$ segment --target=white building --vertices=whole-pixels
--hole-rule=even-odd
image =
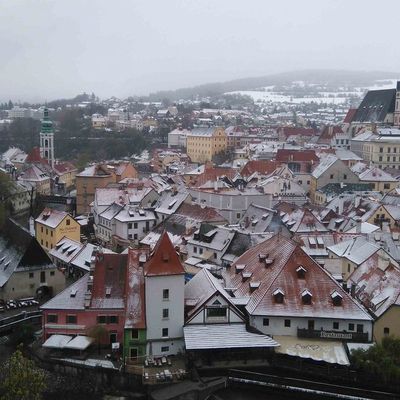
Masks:
[[[186,148],[186,142],[187,136],[190,132],[190,130],[178,128],[168,133],[168,146],[169,148],[174,147]]]
[[[152,256],[145,266],[145,285],[146,319],[147,329],[146,333],[147,339],[147,354],[158,355],[163,355],[176,354],[184,348],[183,336],[184,314],[184,288],[185,284],[184,275],[184,269],[174,248],[166,232],[164,232],[156,247]]]

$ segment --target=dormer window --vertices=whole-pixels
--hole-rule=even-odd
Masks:
[[[312,293],[307,289],[306,289],[301,293],[302,299],[302,303],[305,305],[311,305],[312,301]]]
[[[275,303],[280,304],[282,304],[284,301],[284,293],[282,289],[278,288],[273,293]]]
[[[305,275],[307,271],[303,266],[299,266],[296,270],[297,275],[298,279],[305,279]]]
[[[236,267],[236,273],[238,273],[244,270],[246,266],[246,264],[236,264],[235,269]]]
[[[342,302],[343,298],[336,290],[331,294],[332,301],[334,306],[342,306]]]

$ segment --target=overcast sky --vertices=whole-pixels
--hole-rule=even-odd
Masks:
[[[0,0],[0,101],[11,99],[25,101],[47,100],[73,96],[84,91],[104,97],[114,95],[120,97],[213,82],[307,68],[325,68],[400,71],[400,50],[396,43],[399,27],[400,1],[390,0],[371,1],[367,0],[196,0],[106,0],[57,0],[53,1],[27,0]]]

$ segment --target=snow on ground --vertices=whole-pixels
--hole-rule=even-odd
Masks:
[[[378,90],[395,88],[396,86],[397,79],[387,79],[383,80],[377,80],[372,85],[365,87],[351,87],[353,88],[340,87],[337,92],[327,91],[320,91],[318,96],[302,97],[296,97],[276,92],[274,92],[274,86],[267,86],[262,89],[236,91],[225,93],[226,94],[236,94],[247,95],[253,98],[254,102],[265,103],[281,103],[298,104],[315,102],[313,103],[343,104],[347,102],[350,97],[358,96],[361,100],[367,90]],[[305,87],[306,85],[301,81],[292,82],[293,87]],[[310,87],[314,84],[308,84]]]

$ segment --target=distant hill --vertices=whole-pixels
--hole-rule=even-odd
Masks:
[[[335,86],[347,85],[356,86],[367,86],[372,84],[377,80],[392,79],[400,76],[400,73],[377,71],[359,71],[337,70],[300,70],[258,77],[238,79],[224,82],[205,84],[187,88],[182,88],[174,90],[160,91],[149,94],[148,99],[152,101],[160,101],[163,99],[168,99],[173,101],[181,99],[193,99],[197,97],[211,97],[220,95],[226,92],[241,90],[249,90],[272,85],[283,85],[288,84],[294,81],[303,81],[309,83],[314,83],[325,84]]]

